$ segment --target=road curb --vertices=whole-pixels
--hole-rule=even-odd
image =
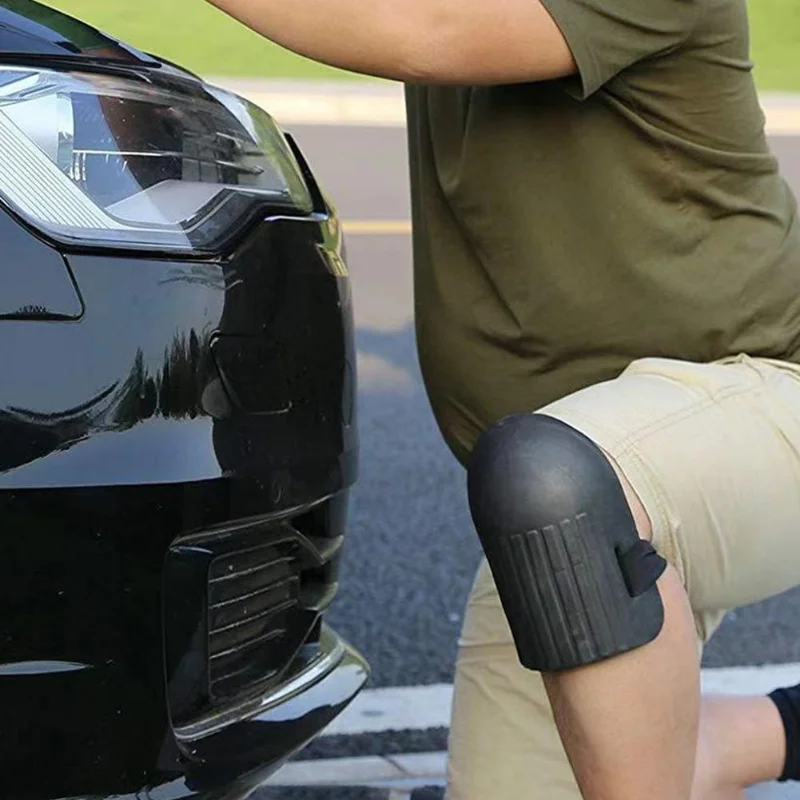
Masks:
[[[266,109],[281,125],[338,126],[403,128],[406,123],[405,101],[402,85],[388,82],[354,81],[329,82],[293,81],[263,81],[252,79],[209,78],[212,82],[230,89]],[[765,93],[760,98],[765,115],[767,134],[774,136],[789,136],[800,135],[800,95]]]

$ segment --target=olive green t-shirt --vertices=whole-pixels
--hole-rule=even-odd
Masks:
[[[407,86],[414,234],[416,321],[421,366],[434,412],[449,445],[463,462],[483,428],[508,413],[533,410],[573,391],[616,376],[638,357],[665,357],[704,362],[740,353],[800,361],[800,232],[796,204],[769,151],[751,70],[746,0],[543,0],[571,46],[580,74],[563,81],[492,87]]]

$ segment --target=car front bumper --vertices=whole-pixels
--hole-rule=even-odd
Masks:
[[[70,319],[1,319],[0,344],[4,375],[0,391],[0,505],[4,615],[0,646],[0,798],[19,800],[216,797],[242,782],[256,784],[329,722],[365,681],[366,667],[350,648],[320,641],[323,614],[336,592],[350,491],[357,477],[356,358],[350,297],[338,224],[330,214],[306,219],[264,219],[225,260],[198,263],[108,254],[49,254],[80,298],[81,313]],[[6,215],[0,214],[3,245],[24,234],[30,248],[44,247]],[[40,264],[34,251],[25,266]]]

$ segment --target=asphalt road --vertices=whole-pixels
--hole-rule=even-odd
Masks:
[[[351,236],[348,244],[357,316],[361,390],[362,476],[354,501],[347,562],[341,594],[331,614],[332,622],[365,652],[374,667],[373,686],[425,684],[450,681],[463,606],[480,555],[466,507],[463,472],[443,445],[427,404],[418,369],[414,342],[410,236],[404,234]],[[291,129],[314,169],[346,220],[407,220],[410,214],[404,130],[400,129],[311,127]],[[800,661],[800,591],[731,614],[706,651],[705,666],[717,667]],[[800,196],[800,137],[773,139],[773,147],[795,192]]]

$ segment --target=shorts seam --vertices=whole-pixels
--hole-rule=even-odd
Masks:
[[[686,408],[673,412],[629,433],[618,441],[615,448],[623,454],[629,449],[636,446],[651,436],[700,413],[712,407],[744,395],[750,394],[757,396],[764,393],[764,387],[734,387],[697,401]],[[581,411],[576,412],[591,422],[592,417]],[[611,431],[601,425],[610,435]]]
[[[673,521],[678,517],[669,503],[668,495],[654,468],[638,449],[635,444],[631,444],[620,454],[612,454],[612,458],[617,462],[622,472],[630,481],[635,491],[640,491],[639,480],[646,490],[646,497],[639,498],[650,519],[652,531],[652,544],[678,572],[682,583],[686,584],[686,560],[681,545],[675,534]],[[653,513],[648,506],[648,500],[654,504],[657,519],[653,519]],[[629,478],[631,471],[635,472],[635,476]]]

